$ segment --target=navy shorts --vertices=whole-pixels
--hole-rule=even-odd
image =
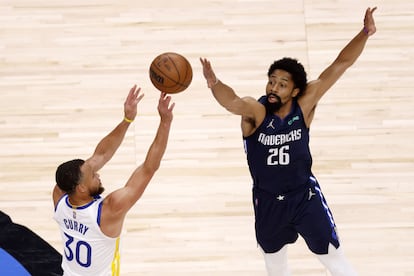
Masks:
[[[318,254],[328,254],[329,243],[338,248],[339,246],[339,241],[336,230],[336,226],[331,212],[316,180],[311,179],[309,185],[293,193],[277,195],[266,192],[257,188],[253,188],[253,200],[255,216],[255,224],[256,238],[258,243],[266,253],[273,253],[279,251],[284,245],[295,242],[300,234],[303,237],[307,245],[312,252]]]

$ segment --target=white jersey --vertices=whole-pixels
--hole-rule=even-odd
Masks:
[[[93,201],[83,206],[78,207],[74,207],[69,203],[68,195],[64,195],[57,204],[55,209],[54,218],[59,225],[63,241],[64,251],[62,262],[62,266],[65,276],[80,276],[91,275],[98,276],[119,275],[120,254],[119,253],[119,238],[112,238],[105,235],[100,228],[100,217],[103,198],[99,196]]]

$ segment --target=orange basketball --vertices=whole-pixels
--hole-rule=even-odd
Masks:
[[[192,76],[193,74],[191,65],[185,57],[179,54],[171,52],[168,52],[158,55],[152,62],[150,66],[149,73],[150,79],[152,83],[156,88],[162,92],[170,93],[172,94],[181,92],[188,88],[192,80]]]

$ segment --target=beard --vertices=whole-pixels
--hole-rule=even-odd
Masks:
[[[105,191],[105,188],[104,187],[100,185],[95,191],[90,191],[90,196],[93,197],[97,196],[101,194]]]
[[[267,95],[267,99],[265,103],[266,112],[272,114],[273,114],[279,110],[282,106],[283,105],[281,99],[278,95],[271,93]],[[275,97],[277,100],[277,102],[269,102],[269,98],[270,96]]]

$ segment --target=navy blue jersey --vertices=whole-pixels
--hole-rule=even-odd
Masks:
[[[305,123],[301,109],[296,100],[294,98],[291,112],[282,121],[278,116],[271,114],[267,114],[264,120],[254,133],[248,137],[243,137],[245,150],[250,171],[253,181],[253,187],[277,194],[284,194],[301,188],[308,183],[312,172],[311,173],[312,159],[309,147],[309,130]],[[258,100],[263,103],[265,96]]]

